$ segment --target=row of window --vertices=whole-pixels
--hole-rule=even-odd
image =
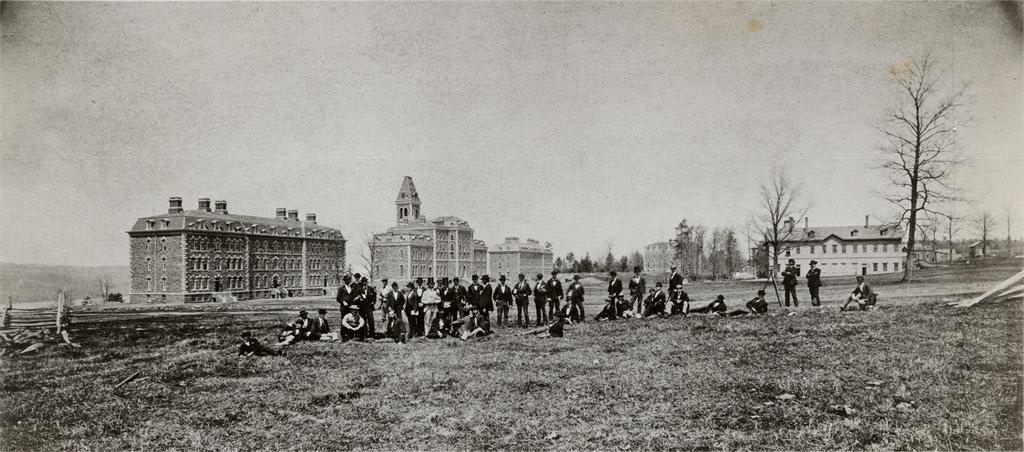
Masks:
[[[840,245],[834,244],[831,247],[831,254],[848,253],[848,245],[844,244]],[[863,244],[859,245],[855,244],[849,246],[853,253],[858,253],[858,248],[862,254],[868,252],[868,244]],[[802,247],[798,246],[785,251],[787,257],[792,254],[800,255],[802,251]],[[820,245],[820,254],[828,254],[829,250],[829,246],[825,245]],[[890,244],[881,244],[881,252],[890,252]],[[815,250],[819,248],[817,245],[807,247],[810,254],[815,254]],[[879,252],[879,244],[872,244],[872,252]],[[896,244],[891,245],[893,252],[897,251]]]
[[[856,268],[868,266],[866,263],[856,263],[858,262],[846,263],[831,262],[829,263],[820,263],[820,267],[824,268],[828,266],[840,266],[844,267],[848,265]],[[883,262],[881,265],[881,272],[888,272],[890,267],[888,262]],[[878,262],[871,262],[872,272],[878,272],[880,266]],[[900,268],[900,263],[894,262],[892,265],[892,271],[898,272]],[[796,267],[800,268],[803,266],[799,265]],[[801,270],[801,274],[803,274],[803,270]],[[782,264],[779,265],[781,268]]]
[[[189,258],[188,269],[199,271],[206,271],[211,270],[215,271],[224,270],[244,270],[245,258],[228,258],[224,259],[216,258],[212,259],[201,257]]]

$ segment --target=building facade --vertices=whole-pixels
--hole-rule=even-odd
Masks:
[[[375,234],[371,242],[372,272],[375,279],[387,278],[393,281],[404,281],[420,277],[425,278],[455,277],[466,278],[473,274],[482,274],[486,271],[487,247],[483,241],[474,239],[474,231],[465,220],[452,216],[444,216],[428,220],[421,211],[421,202],[411,177],[405,176],[395,201],[396,209],[396,225],[383,233]]]
[[[903,269],[905,257],[903,253],[903,231],[900,227],[883,225],[871,226],[865,216],[865,224],[852,226],[809,227],[806,219],[803,228],[796,228],[791,217],[783,226],[787,232],[786,240],[782,241],[779,267],[784,267],[789,259],[794,259],[802,275],[809,266],[809,260],[816,260],[823,276],[856,275],[866,275],[898,272]]]
[[[286,289],[292,296],[322,294],[340,284],[340,278],[345,265],[345,238],[339,230],[318,225],[315,213],[306,214],[306,221],[299,221],[297,210],[277,209],[275,218],[228,214],[226,201],[215,201],[216,210],[211,210],[209,198],[200,198],[197,210],[183,210],[181,198],[171,198],[167,214],[139,218],[128,232],[130,243],[130,279],[129,302],[158,301],[177,303],[269,297],[275,287]]]
[[[546,274],[552,270],[553,262],[552,243],[546,243],[542,245],[539,241],[527,238],[526,242],[521,242],[518,237],[506,237],[504,242],[493,247],[488,252],[488,273],[495,277],[502,275],[508,276],[510,280],[515,280],[518,274],[523,274],[528,277],[532,277],[539,273]]]
[[[667,242],[657,242],[649,244],[644,247],[644,271],[651,274],[666,273],[670,272],[671,266],[675,264],[675,253],[674,244],[671,240]]]

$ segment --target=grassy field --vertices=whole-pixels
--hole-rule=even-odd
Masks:
[[[37,356],[6,359],[0,365],[0,450],[180,448],[245,449],[501,449],[1022,449],[1022,335],[1024,312],[1018,303],[959,310],[941,305],[953,293],[977,293],[1018,269],[1012,264],[985,269],[934,269],[915,284],[878,283],[887,307],[879,311],[839,313],[834,303],[849,288],[830,284],[827,307],[773,312],[773,316],[754,318],[699,317],[588,323],[571,327],[563,339],[539,339],[507,328],[482,341],[428,340],[409,343],[304,343],[290,348],[287,357],[241,358],[234,354],[237,334],[249,329],[268,340],[287,318],[275,310],[298,308],[284,301],[239,307],[267,311],[238,314],[214,311],[182,316],[124,317],[74,335],[83,348],[52,347]],[[694,285],[689,291],[701,300],[722,292],[734,306],[756,286],[745,283]],[[848,416],[830,412],[834,405],[848,405],[858,412]],[[138,370],[141,379],[116,389],[114,384]],[[330,306],[330,300],[300,300],[298,304]]]

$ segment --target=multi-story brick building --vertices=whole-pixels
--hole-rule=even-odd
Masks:
[[[483,241],[474,239],[474,231],[465,220],[452,216],[444,216],[429,220],[421,212],[421,202],[411,177],[405,176],[396,199],[396,225],[385,232],[374,235],[371,245],[372,264],[374,277],[400,281],[421,277],[468,277],[472,274],[482,274],[486,270],[487,248]]]
[[[552,243],[541,244],[538,240],[528,239],[522,243],[518,237],[506,237],[504,242],[493,247],[488,252],[488,272],[494,276],[505,275],[514,280],[520,272],[528,277],[532,277],[539,273],[547,273],[551,271],[553,263]]]
[[[673,241],[657,242],[649,244],[644,247],[644,271],[649,274],[670,273],[670,267],[675,263],[675,250]]]
[[[300,221],[296,210],[277,209],[275,218],[228,214],[226,201],[216,201],[215,210],[211,211],[209,198],[200,198],[197,210],[183,210],[181,198],[171,198],[167,214],[139,218],[128,233],[130,242],[130,301],[200,302],[234,298],[243,299],[269,297],[275,287],[286,289],[291,295],[321,294],[340,284],[340,278],[345,265],[345,239],[339,230],[318,225],[315,213],[306,214],[306,221]]]
[[[789,219],[784,223],[785,238],[780,247],[782,251],[779,256],[779,267],[784,267],[789,259],[794,259],[802,274],[806,272],[810,260],[816,260],[823,276],[854,275],[899,272],[904,264],[903,239],[904,231],[900,227],[884,225],[870,226],[866,215],[864,225],[823,227],[810,227],[805,219],[803,228],[795,227],[793,219]]]

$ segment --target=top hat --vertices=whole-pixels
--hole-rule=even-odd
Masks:
[[[423,284],[423,281],[424,282],[422,277],[417,277],[415,281],[416,285]]]
[[[302,316],[307,315],[307,311],[305,310],[300,310],[298,314],[300,316]]]
[[[525,275],[522,273],[518,274],[518,276],[519,280],[525,279]]]
[[[634,268],[634,272],[636,273],[640,273],[641,271],[641,270],[640,266],[635,266]]]
[[[359,273],[355,273],[354,276],[355,279],[361,279],[361,275]]]
[[[323,308],[319,308],[321,309],[318,309],[318,314],[319,314],[323,315],[327,313],[327,310]]]
[[[474,274],[471,277],[472,280],[477,280],[479,278],[478,275]]]
[[[452,281],[456,283],[458,283],[460,281],[459,277],[454,277]]]
[[[551,273],[552,276],[554,276],[558,274],[559,273],[558,270],[552,270]]]
[[[506,276],[504,275],[500,275],[499,277],[499,281],[506,281]]]
[[[538,273],[536,276],[536,279],[541,280],[539,279],[543,279],[543,275],[542,273]]]
[[[617,272],[615,271],[611,271],[610,274],[612,277],[617,276]]]
[[[489,281],[490,279],[489,275],[485,275],[487,274],[481,276],[481,279],[485,281]]]

